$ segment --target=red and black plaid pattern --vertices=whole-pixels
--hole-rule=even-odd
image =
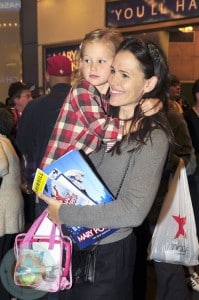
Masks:
[[[75,87],[71,89],[61,109],[56,123],[47,147],[41,166],[42,168],[48,165],[70,150],[75,149],[82,150],[87,154],[88,154],[96,150],[101,142],[107,143],[110,141],[114,141],[121,140],[123,133],[123,122],[116,118],[108,117],[106,112],[107,110],[108,104],[103,97],[101,97],[97,89],[87,81],[83,80]]]

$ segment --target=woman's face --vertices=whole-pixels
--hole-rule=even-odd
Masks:
[[[145,89],[149,80],[144,78],[144,74],[142,70],[139,62],[136,58],[130,51],[126,50],[121,50],[123,51],[118,52],[114,59],[111,69],[111,74],[109,78],[110,92],[111,92],[110,101],[111,106],[121,106],[121,109],[124,109],[128,111],[132,114],[134,110],[134,108],[142,98],[143,94],[147,91]]]

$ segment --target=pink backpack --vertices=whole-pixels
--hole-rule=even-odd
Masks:
[[[16,259],[16,263],[14,273],[14,283],[19,286],[29,287],[44,291],[53,292],[66,289],[70,289],[72,285],[71,256],[72,252],[72,241],[68,236],[64,236],[61,229],[61,226],[53,223],[48,217],[46,209],[35,221],[30,228],[27,233],[18,234],[15,239],[14,250]]]

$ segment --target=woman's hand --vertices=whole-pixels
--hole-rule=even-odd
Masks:
[[[59,209],[62,204],[63,203],[59,201],[54,198],[47,197],[46,195],[42,194],[38,194],[38,197],[43,200],[48,204],[48,208],[47,208],[49,219],[53,221],[53,222],[57,224],[61,224],[64,223],[60,220],[59,215]]]

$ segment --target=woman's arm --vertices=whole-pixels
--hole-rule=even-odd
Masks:
[[[149,139],[140,152],[132,155],[128,170],[119,194],[117,200],[108,203],[90,206],[83,206],[67,205],[61,204],[54,200],[46,197],[40,197],[48,201],[49,207],[49,214],[53,221],[64,223],[69,226],[100,227],[118,228],[127,227],[132,227],[140,225],[148,213],[154,200],[159,184],[168,149],[168,140],[164,133],[159,130],[155,130],[152,134],[151,140]],[[99,168],[101,176],[110,190],[113,189],[120,166],[124,163],[121,156],[115,155],[111,156],[111,153],[106,153],[102,164]],[[109,173],[108,171],[113,164],[115,168]]]

